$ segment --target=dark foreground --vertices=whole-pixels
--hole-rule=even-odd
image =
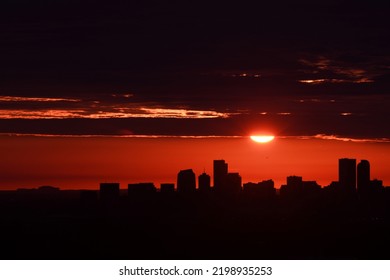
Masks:
[[[348,195],[323,191],[304,196],[283,196],[261,197],[251,194],[222,195],[213,193],[171,194],[156,193],[147,195],[141,194],[130,198],[122,194],[119,199],[104,201],[98,199],[92,192],[86,193],[78,191],[38,192],[0,192],[0,230],[1,240],[0,259],[7,259],[390,259],[390,197],[386,189],[373,197],[362,198],[357,195]]]

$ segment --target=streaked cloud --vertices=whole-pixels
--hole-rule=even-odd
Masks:
[[[318,134],[313,137],[317,139],[330,140],[334,140],[348,142],[348,141],[353,142],[372,142],[389,143],[390,141],[390,139],[386,138],[353,138],[345,137],[334,135],[333,135]]]
[[[25,137],[29,136],[44,137],[53,137],[76,138],[97,138],[101,137],[120,138],[170,138],[193,139],[237,139],[248,138],[248,136],[231,136],[209,135],[143,135],[137,134],[115,135],[109,134],[111,135],[103,135],[95,134],[91,135],[85,134],[80,135],[62,134],[41,134],[37,133],[33,134],[25,133],[0,133],[0,136],[14,136]]]
[[[44,137],[53,137],[76,138],[97,138],[101,137],[120,138],[172,138],[195,139],[243,139],[250,138],[250,136],[238,135],[164,135],[152,134],[148,135],[140,134],[113,135],[87,134],[78,135],[66,134],[51,134],[33,133],[35,134],[27,133],[0,133],[0,136],[14,136],[25,137],[29,136]],[[375,143],[390,143],[390,138],[356,138],[334,135],[320,134],[315,135],[289,136],[278,135],[274,138],[285,139],[289,139],[310,140],[315,139],[335,141],[366,143],[372,142]]]
[[[321,77],[309,79],[301,79],[297,81],[305,84],[311,84],[313,85],[327,83],[370,83],[374,82],[374,79],[378,74],[367,66],[363,65],[351,65],[341,61],[339,61],[322,56],[320,56],[313,59],[300,59],[299,62],[310,69],[310,71],[307,70],[303,72],[312,75],[319,76]]]
[[[301,99],[297,100],[297,102],[302,103],[335,103],[336,101],[335,99],[331,99],[315,98],[312,98],[308,99]]]
[[[327,83],[366,83],[373,82],[373,80],[370,80],[366,78],[363,78],[359,80],[338,79],[327,79],[323,78],[325,79],[314,79],[298,80],[298,82],[305,84],[311,84],[313,85]]]
[[[228,115],[230,114],[213,111],[192,110],[182,109],[175,109],[155,108],[141,108],[141,110],[145,111],[148,115],[149,117],[164,118],[226,118],[230,116]]]
[[[0,119],[55,119],[78,118],[90,119],[123,118],[166,118],[189,119],[226,118],[233,114],[238,114],[234,112],[228,113],[222,112],[212,109],[196,109],[186,105],[173,102],[158,102],[138,101],[131,102],[130,99],[135,96],[133,93],[117,93],[104,96],[86,96],[82,99],[60,97],[56,98],[46,97],[26,97],[20,96],[0,95]]]
[[[202,75],[211,76],[234,78],[262,78],[264,73],[260,73],[260,71],[248,70],[221,70],[219,71],[215,71],[207,73],[205,73]]]
[[[261,74],[257,73],[244,72],[240,73],[233,73],[228,76],[235,78],[239,77],[244,78],[260,78],[261,76]]]
[[[121,94],[111,94],[112,97],[116,97],[129,98],[134,97],[134,94],[130,93],[125,93]]]
[[[77,102],[81,101],[81,99],[67,98],[57,98],[37,97],[32,97],[12,96],[0,96],[0,102]]]
[[[55,119],[78,118],[96,119],[111,118],[170,118],[193,119],[222,118],[230,117],[228,113],[223,113],[215,111],[211,111],[179,109],[159,108],[148,108],[144,107],[140,108],[128,108],[118,107],[120,108],[114,107],[97,108],[97,110],[91,110],[90,108],[84,109],[73,109],[63,110],[57,109],[25,110],[0,110],[0,119]]]
[[[82,116],[84,112],[83,110],[61,110],[55,109],[57,110],[36,110],[38,111],[30,110],[0,110],[0,119],[56,119],[73,118],[77,118]]]

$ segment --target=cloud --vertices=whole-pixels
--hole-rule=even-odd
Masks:
[[[0,96],[0,102],[80,102],[81,100],[82,99],[64,98],[58,98],[38,97],[32,97],[12,96]]]
[[[319,56],[313,59],[300,59],[299,62],[306,67],[309,68],[309,71],[305,70],[305,73],[317,76],[319,78],[306,79],[302,79],[298,80],[300,83],[316,85],[316,84],[331,83],[372,83],[376,80],[374,78],[380,74],[375,72],[370,65],[353,64],[347,63],[340,60],[333,60],[328,58],[324,56]]]
[[[59,109],[24,110],[20,109],[6,110],[0,110],[0,119],[59,119],[82,118],[90,119],[121,118],[166,118],[189,119],[225,118],[231,116],[227,113],[223,113],[215,111],[205,110],[207,111],[199,110],[176,109],[164,108],[145,108],[147,107],[135,108],[131,107],[127,108],[111,106],[107,106],[96,110],[90,110],[89,108],[81,109],[69,109],[65,110]]]
[[[81,138],[101,137],[126,138],[170,138],[193,139],[241,139],[250,138],[250,136],[236,135],[166,135],[152,134],[148,135],[138,134],[134,134],[130,133],[126,133],[114,135],[112,134],[108,135],[90,134],[75,135],[71,134],[63,134],[29,133],[0,133],[0,136],[19,136],[21,137],[26,136],[49,137]],[[316,135],[288,136],[275,136],[275,138],[284,139],[288,139],[311,140],[316,139],[334,141],[352,142],[361,143],[390,143],[390,138],[353,138],[334,135],[318,134]]]
[[[372,142],[389,143],[390,141],[390,139],[386,138],[367,139],[361,138],[353,138],[343,137],[335,135],[328,135],[322,134],[318,134],[313,137],[317,139],[330,140],[334,140],[348,142]]]
[[[83,99],[60,97],[26,97],[20,96],[0,95],[0,119],[64,119],[81,118],[85,119],[132,118],[160,118],[195,119],[222,118],[228,118],[231,113],[222,112],[212,109],[198,109],[190,108],[184,104],[179,104],[175,101],[161,102],[141,101],[143,100],[134,101],[134,94],[130,93],[120,93],[94,97],[90,96]]]
[[[231,136],[209,135],[152,135],[130,134],[132,133],[115,135],[111,134],[109,135],[89,134],[76,135],[70,134],[55,134],[33,133],[0,133],[0,136],[17,136],[22,137],[26,136],[47,137],[53,137],[76,138],[92,138],[105,137],[109,136],[111,138],[154,138],[152,139],[161,138],[170,138],[193,139],[238,139],[249,138],[249,136]]]

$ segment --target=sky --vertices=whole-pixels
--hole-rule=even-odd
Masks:
[[[347,139],[371,139],[380,143],[389,139],[390,73],[389,3],[385,1],[241,1],[235,3],[191,1],[40,1],[15,0],[0,2],[0,128],[0,146],[5,147],[10,136],[17,144],[16,135],[41,135],[42,143],[46,143],[48,135],[57,135],[62,142],[71,144],[69,136],[79,136],[81,144],[90,135],[133,136],[191,136],[246,137],[252,134],[268,133],[281,137],[333,137]],[[32,143],[31,137],[21,137],[27,147]],[[22,159],[22,163],[34,164],[32,160]]]
[[[357,163],[363,159],[368,159],[371,167],[371,178],[383,180],[385,186],[390,185],[389,158],[390,142],[367,140],[352,141],[345,139],[328,139],[320,136],[312,137],[278,137],[271,142],[264,144],[256,143],[248,137],[177,137],[123,136],[119,137],[107,136],[69,137],[23,135],[25,136],[2,136],[0,140],[3,150],[0,168],[3,174],[0,186],[4,189],[32,188],[44,185],[58,186],[62,189],[97,189],[100,182],[119,182],[122,188],[126,188],[128,183],[153,182],[157,188],[162,183],[176,183],[179,170],[192,169],[198,177],[203,172],[213,176],[213,159],[223,159],[229,164],[229,172],[239,172],[243,182],[257,182],[273,179],[277,188],[286,183],[286,176],[302,176],[303,180],[316,181],[323,187],[338,179],[338,159],[345,157],[357,159]]]

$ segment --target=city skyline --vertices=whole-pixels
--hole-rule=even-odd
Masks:
[[[194,173],[192,169],[180,170],[177,177],[176,189],[175,184],[171,182],[162,183],[161,185],[173,185],[173,190],[190,193],[196,190],[203,191],[209,191],[212,189],[217,192],[226,192],[237,193],[237,191],[245,190],[245,187],[255,189],[257,184],[261,188],[263,185],[267,187],[272,186],[273,189],[275,185],[272,178],[267,179],[257,182],[248,182],[242,183],[242,179],[238,172],[234,173],[229,172],[228,163],[224,160],[221,159],[217,160],[213,160],[213,185],[210,184],[211,180],[211,176],[204,171],[203,173],[198,176]],[[347,192],[357,192],[361,193],[370,192],[370,189],[389,187],[383,185],[383,181],[378,178],[371,178],[370,173],[370,165],[368,160],[362,158],[357,165],[355,159],[341,158],[338,166],[339,170],[338,181],[333,181],[325,186],[318,185],[316,181],[303,181],[303,177],[298,175],[286,175],[286,184],[281,185],[278,189],[283,189],[283,187],[299,188],[305,185],[316,188],[338,188]],[[144,186],[152,187],[156,190],[161,190],[161,187],[155,187],[153,182],[147,183],[131,183],[127,186],[137,186],[141,188]],[[118,187],[120,183],[112,183]]]
[[[232,163],[231,172],[240,172],[244,182],[255,182],[271,178],[275,181],[276,186],[282,185],[287,175],[299,174],[308,180],[316,180],[321,186],[337,180],[337,158],[345,157],[362,159],[367,158],[375,168],[371,171],[373,178],[381,178],[386,186],[390,184],[389,159],[386,155],[390,152],[390,143],[378,141],[346,141],[308,137],[285,138],[277,137],[271,142],[262,144],[252,141],[249,137],[187,138],[171,137],[145,138],[131,137],[38,137],[29,136],[3,137],[3,156],[6,160],[0,162],[1,175],[0,189],[31,188],[47,184],[57,186],[63,189],[77,189],[81,188],[94,189],[102,181],[117,181],[123,184],[146,181],[153,181],[158,185],[165,182],[176,182],[176,170],[192,168],[197,175],[203,172],[210,173],[213,168],[212,160],[220,157]]]
[[[327,0],[265,1],[166,1],[66,0],[44,1],[0,1],[0,227],[0,237],[5,241],[0,251],[2,259],[103,259],[108,260],[209,259],[359,259],[372,260],[390,257],[390,50],[390,1]]]
[[[0,47],[0,144],[3,159],[0,163],[0,190],[51,184],[64,189],[81,188],[95,189],[100,180],[134,183],[148,179],[158,184],[175,180],[174,170],[193,168],[196,174],[212,169],[210,161],[217,157],[235,163],[233,173],[239,171],[244,181],[257,181],[271,177],[278,187],[284,183],[286,174],[299,174],[322,185],[337,179],[337,167],[332,158],[368,158],[375,168],[371,173],[390,186],[390,157],[390,131],[387,126],[390,104],[389,4],[385,1],[337,1],[315,2],[306,0],[273,2],[211,3],[166,1],[159,3],[148,3],[141,1],[96,1],[92,4],[87,1],[62,0],[36,3],[26,0],[0,3],[0,32],[3,42]]]
[[[165,182],[156,186],[154,182],[146,181],[126,184],[129,193],[158,191],[167,192],[191,193],[195,191],[205,191],[228,192],[233,194],[246,189],[250,189],[254,190],[262,186],[268,187],[272,186],[272,189],[277,189],[282,190],[287,187],[298,189],[306,184],[306,185],[316,189],[329,188],[334,188],[351,192],[365,193],[370,192],[370,189],[387,187],[380,178],[371,178],[371,167],[368,159],[361,159],[358,165],[356,159],[343,158],[338,160],[338,180],[330,182],[328,185],[320,185],[314,180],[304,181],[302,176],[298,174],[290,175],[286,175],[286,183],[276,187],[272,178],[264,179],[260,181],[256,182],[247,181],[243,182],[239,172],[229,172],[228,164],[224,159],[213,160],[213,171],[211,176],[204,170],[198,177],[192,169],[183,169],[178,172],[176,182]],[[123,190],[120,183],[114,182],[101,182],[99,188],[101,193],[106,196],[119,196],[119,190]],[[54,186],[43,185],[37,189],[61,189]]]

